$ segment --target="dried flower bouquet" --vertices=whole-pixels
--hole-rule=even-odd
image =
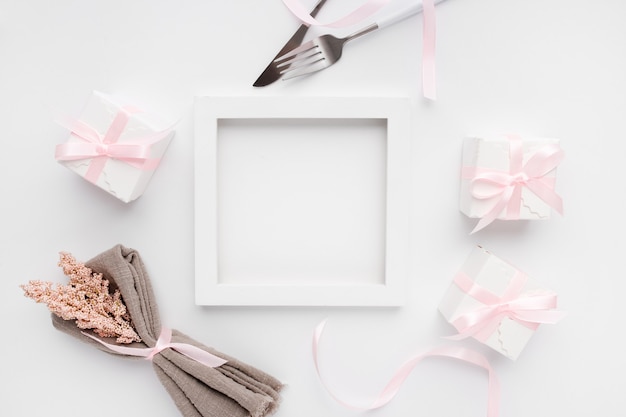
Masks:
[[[115,289],[111,295],[109,281],[103,278],[103,274],[94,272],[83,264],[78,262],[71,254],[61,251],[58,266],[62,267],[64,274],[70,279],[67,285],[56,284],[52,282],[37,280],[32,280],[21,286],[25,295],[39,303],[45,303],[51,312],[65,320],[75,320],[77,326],[81,329],[91,329],[98,335],[102,337],[116,337],[116,343],[124,343],[140,342],[141,339],[132,326],[131,320],[121,296],[119,289]]]
[[[142,356],[150,360],[158,378],[175,403],[182,415],[186,417],[265,417],[276,411],[280,401],[281,382],[263,371],[205,345],[178,331],[162,327],[157,305],[147,271],[138,252],[120,245],[116,246],[94,257],[83,265],[79,263],[68,254],[62,254],[60,263],[71,284],[56,287],[50,283],[35,281],[23,286],[26,296],[45,304],[53,311],[52,322],[55,328],[97,348],[111,354],[127,357]],[[107,344],[91,333],[101,337],[117,337],[118,344]],[[207,356],[219,359],[219,364],[208,364],[203,360]],[[132,343],[123,345],[119,344],[127,341]],[[195,356],[194,351],[204,354]]]

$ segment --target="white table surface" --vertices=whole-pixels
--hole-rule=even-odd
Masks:
[[[623,276],[625,198],[622,171],[626,140],[626,2],[619,0],[448,0],[437,7],[437,58],[438,100],[432,103],[420,97],[421,20],[418,16],[349,44],[340,63],[314,76],[255,89],[251,83],[299,24],[279,0],[200,1],[194,0],[25,1],[1,0],[0,5],[0,111],[3,134],[0,164],[2,187],[0,242],[0,306],[5,322],[2,341],[4,388],[0,395],[1,416],[175,416],[178,412],[147,363],[108,356],[53,329],[45,307],[23,297],[18,285],[31,279],[64,280],[56,264],[58,251],[69,251],[83,261],[119,242],[140,251],[151,274],[164,323],[269,372],[287,384],[277,416],[348,416],[356,413],[334,402],[316,378],[309,345],[315,324],[329,318],[321,349],[321,366],[328,383],[345,399],[363,404],[383,387],[395,369],[409,356],[443,344],[456,343],[482,352],[490,359],[501,381],[501,417],[616,416],[626,413],[623,314],[617,309],[626,292]],[[194,96],[211,94],[253,96],[408,96],[414,100],[415,133],[412,151],[411,261],[406,305],[400,308],[201,307],[194,304],[194,257],[192,104]],[[92,89],[136,98],[171,119],[179,119],[176,135],[143,197],[126,206],[55,162],[54,146],[65,140],[66,132],[52,120],[60,112],[77,113]],[[503,131],[560,138],[567,157],[559,168],[557,189],[565,202],[565,216],[537,222],[501,222],[470,236],[474,222],[458,212],[458,178],[462,138],[469,134],[498,133]],[[480,244],[516,265],[559,294],[559,305],[568,315],[561,323],[541,327],[516,363],[473,341],[449,342],[442,338],[453,331],[436,309],[453,276],[475,244]],[[480,369],[454,361],[431,359],[418,366],[392,402],[371,416],[485,416],[486,376]],[[344,9],[328,6],[324,17],[330,20]]]

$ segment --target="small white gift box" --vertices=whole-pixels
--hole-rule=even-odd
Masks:
[[[477,245],[468,257],[445,294],[439,306],[439,310],[446,320],[454,326],[459,333],[451,338],[456,340],[472,337],[515,361],[541,323],[557,323],[565,314],[555,310],[557,298],[555,293],[540,287],[515,267]]]
[[[71,131],[68,141],[57,146],[55,155],[58,162],[127,204],[142,195],[168,146],[174,134],[173,130],[154,115],[130,105],[125,105],[109,95],[94,90],[78,119],[59,121]]]
[[[480,230],[496,219],[506,220],[531,219],[548,219],[553,209],[562,214],[562,201],[555,191],[556,168],[565,156],[557,139],[545,138],[522,138],[517,135],[492,137],[469,137],[464,140],[460,194],[460,210],[469,217],[481,219],[473,232]]]

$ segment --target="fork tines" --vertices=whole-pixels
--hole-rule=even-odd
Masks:
[[[325,58],[319,44],[310,41],[298,47],[275,59],[276,67],[285,80],[318,71],[326,67],[323,64]]]

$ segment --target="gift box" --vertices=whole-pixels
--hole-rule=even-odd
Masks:
[[[557,294],[541,287],[520,270],[477,245],[468,257],[445,294],[439,306],[439,311],[459,332],[450,338],[457,340],[472,337],[511,359],[516,360],[540,324],[554,324],[564,316],[563,312],[555,310],[557,302]]]
[[[564,157],[564,153],[560,147],[558,139],[546,138],[523,138],[517,135],[488,137],[469,137],[464,140],[463,148],[462,173],[460,192],[460,209],[467,217],[480,219],[473,232],[480,230],[495,220],[544,219],[550,218],[553,209],[562,215],[563,211],[561,198],[555,191],[556,169]]]
[[[67,142],[57,145],[55,155],[58,162],[110,194],[127,203],[136,199],[142,195],[174,135],[174,131],[154,114],[142,110],[134,106],[125,104],[118,99],[98,91],[94,91],[77,119],[66,119],[58,121],[71,132]]]

